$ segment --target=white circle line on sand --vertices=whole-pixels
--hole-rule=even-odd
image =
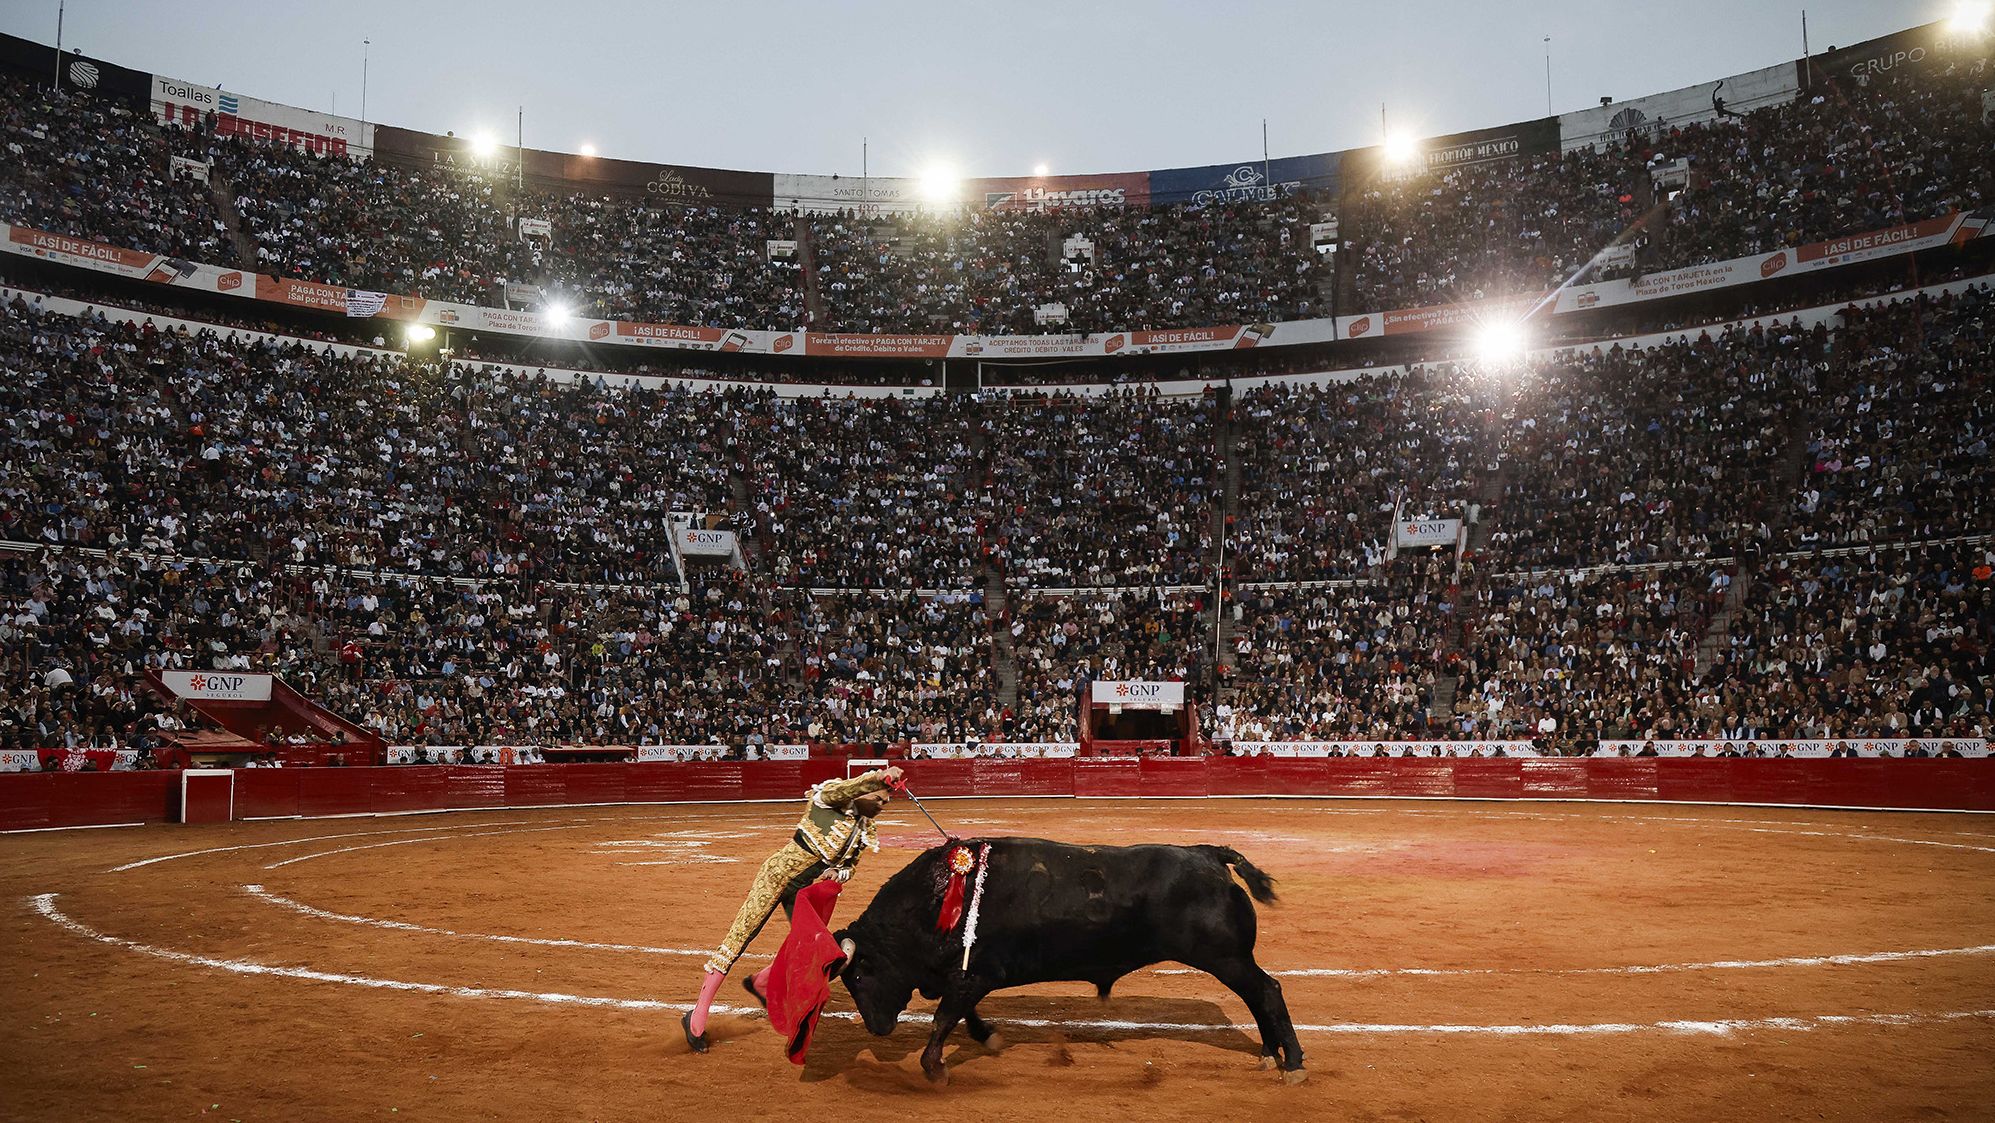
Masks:
[[[1271,970],[1266,973],[1278,977],[1308,978],[1437,977],[1484,975],[1640,975],[1717,970],[1856,965],[1995,953],[1995,944],[1970,947],[1788,957],[1753,960],[1732,960],[1578,968],[1394,968],[1346,969],[1326,968]],[[1161,975],[1190,975],[1203,973],[1192,969],[1174,968],[1155,971]]]
[[[1647,1032],[1717,1035],[1759,1030],[1807,1032],[1822,1028],[1854,1026],[1901,1026],[1974,1019],[1995,1019],[1995,1009],[1948,1012],[1839,1015],[1832,1014],[1734,1019],[1639,1022],[1504,1024],[1329,1023],[1295,1025],[1298,1034],[1410,1034],[1532,1036],[1620,1035]],[[692,1004],[657,1000],[462,986],[390,979],[205,956],[163,948],[98,931],[62,913],[55,905],[57,893],[43,893],[28,899],[34,909],[51,922],[83,938],[166,961],[248,975],[299,979],[377,989],[465,998],[518,1000],[544,1004],[683,1013]],[[1167,1023],[1126,1020],[998,1018],[997,1023],[1039,1028],[1200,1033],[1257,1031],[1254,1025],[1233,1023]],[[762,1011],[736,1007],[714,1007],[717,1013],[758,1016]],[[902,1022],[928,1021],[923,1013],[902,1013]],[[851,1020],[856,1016],[850,1011],[833,1011],[825,1016]]]
[[[712,956],[713,949],[686,949],[585,941],[561,938],[544,938],[482,933],[469,933],[393,920],[336,912],[320,908],[273,893],[257,883],[241,886],[246,893],[263,901],[316,919],[353,924],[387,930],[511,944],[677,956]],[[763,959],[769,956],[746,954],[744,959]]]
[[[401,839],[315,852],[286,859],[266,865],[264,869],[271,870],[319,858],[354,852],[440,841],[525,833],[538,833],[570,829],[587,824],[590,820],[544,827],[513,827],[504,829],[469,833],[434,834],[412,839]]]
[[[112,873],[124,872],[160,863],[193,857],[356,838],[468,830],[477,827],[494,825],[486,823],[460,823],[388,830],[351,832],[212,848],[166,854],[129,862],[105,871]],[[633,820],[628,816],[552,820],[529,820],[507,825],[522,826],[549,823],[627,822]],[[641,817],[647,821],[702,821],[678,815]]]

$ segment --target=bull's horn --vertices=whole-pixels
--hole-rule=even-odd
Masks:
[[[843,953],[848,960],[852,958],[856,955],[856,942],[850,938],[846,938],[841,940],[839,945]]]

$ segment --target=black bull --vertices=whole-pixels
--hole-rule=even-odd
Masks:
[[[1078,846],[1034,839],[997,837],[930,848],[889,879],[857,920],[837,934],[849,956],[841,975],[867,1028],[876,1035],[890,1035],[915,991],[940,1001],[921,1063],[930,1080],[947,1082],[941,1048],[960,1020],[978,1042],[989,1043],[994,1031],[977,1014],[976,1005],[993,990],[1052,981],[1091,981],[1105,998],[1118,978],[1151,964],[1174,961],[1213,975],[1242,999],[1254,1015],[1262,1040],[1263,1066],[1278,1063],[1292,1081],[1302,1079],[1304,1059],[1278,982],[1255,963],[1257,917],[1249,895],[1233,882],[1228,866],[1244,881],[1254,900],[1273,903],[1272,879],[1231,849],[1213,846]],[[957,845],[976,846],[991,844],[975,942],[964,971],[962,932],[935,932],[946,856]]]

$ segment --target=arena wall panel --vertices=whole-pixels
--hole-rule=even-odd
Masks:
[[[1453,796],[1461,798],[1492,799],[1513,799],[1524,795],[1523,773],[1524,760],[1502,758],[1492,759],[1463,758],[1452,762]]]
[[[46,828],[52,825],[49,820],[52,803],[53,774],[34,773],[0,777],[0,808],[0,829],[23,830]]]
[[[1141,794],[1148,797],[1183,798],[1208,796],[1207,760],[1203,758],[1148,757],[1140,759],[1139,766]]]
[[[1995,811],[1995,761],[1977,760],[1675,758],[1089,758],[1084,759],[917,761],[906,765],[913,790],[924,796],[1077,796],[1084,797],[1330,796],[1581,799]],[[678,762],[549,765],[246,769],[235,772],[236,818],[363,814],[489,807],[800,799],[813,784],[846,774],[842,759],[796,762]],[[0,776],[0,830],[172,821],[179,784],[176,771],[35,773]]]
[[[1390,758],[1366,757],[1348,757],[1344,758],[1325,758],[1324,763],[1328,794],[1339,796],[1386,796],[1392,793],[1395,760]]]
[[[447,800],[449,767],[383,767],[366,769],[371,784],[375,809],[385,811],[415,811],[453,805]]]
[[[545,806],[567,802],[567,782],[558,774],[575,765],[513,767],[504,769],[504,797],[506,806]]]
[[[1652,800],[1658,798],[1656,775],[1659,763],[1654,759],[1615,759],[1579,761],[1588,765],[1586,798],[1610,800]]]
[[[375,810],[375,768],[329,768],[297,773],[297,814],[309,816],[337,815],[367,813]],[[260,770],[237,770],[238,782],[246,773]],[[414,770],[397,768],[393,771]],[[287,770],[270,770],[274,773]]]
[[[1074,795],[1085,797],[1136,797],[1144,794],[1139,763],[1135,758],[1099,758],[1083,757],[1074,759]]]
[[[982,793],[976,782],[976,760],[923,760],[900,762],[906,773],[905,779],[918,795],[943,797],[976,795]]]
[[[820,776],[815,779],[806,779],[806,770],[812,762],[766,762],[744,770],[739,798],[750,800],[776,800],[800,798],[813,784],[830,776]]]
[[[446,777],[445,806],[453,808],[477,808],[503,806],[505,799],[505,778],[502,770],[489,767],[455,766],[444,769]]]
[[[1521,793],[1526,798],[1580,799],[1589,797],[1589,765],[1601,762],[1564,758],[1536,758],[1520,761]]]
[[[1730,802],[1738,786],[1733,783],[1739,761],[1732,759],[1687,758],[1672,760],[1667,767],[1658,766],[1655,775],[1655,799],[1701,802]]]
[[[101,823],[140,823],[170,820],[177,809],[180,779],[176,774],[165,772],[131,772],[85,773],[50,773],[48,826],[83,826]]]
[[[302,778],[313,774],[299,769],[281,768],[277,769],[242,769],[235,772],[236,818],[241,819],[286,817],[299,815],[299,794]]]
[[[1456,759],[1443,758],[1394,758],[1390,760],[1388,795],[1408,797],[1449,797],[1455,795],[1454,779]]]
[[[978,792],[1001,790],[1020,796],[1069,796],[1074,792],[1074,769],[1072,760],[1019,760],[977,759],[970,762],[973,766],[973,791]]]

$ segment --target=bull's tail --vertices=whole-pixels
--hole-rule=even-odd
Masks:
[[[1229,865],[1244,883],[1249,893],[1255,901],[1265,904],[1272,904],[1278,900],[1274,888],[1274,879],[1256,867],[1237,851],[1227,847],[1206,845],[1198,848],[1209,853],[1223,863]]]

